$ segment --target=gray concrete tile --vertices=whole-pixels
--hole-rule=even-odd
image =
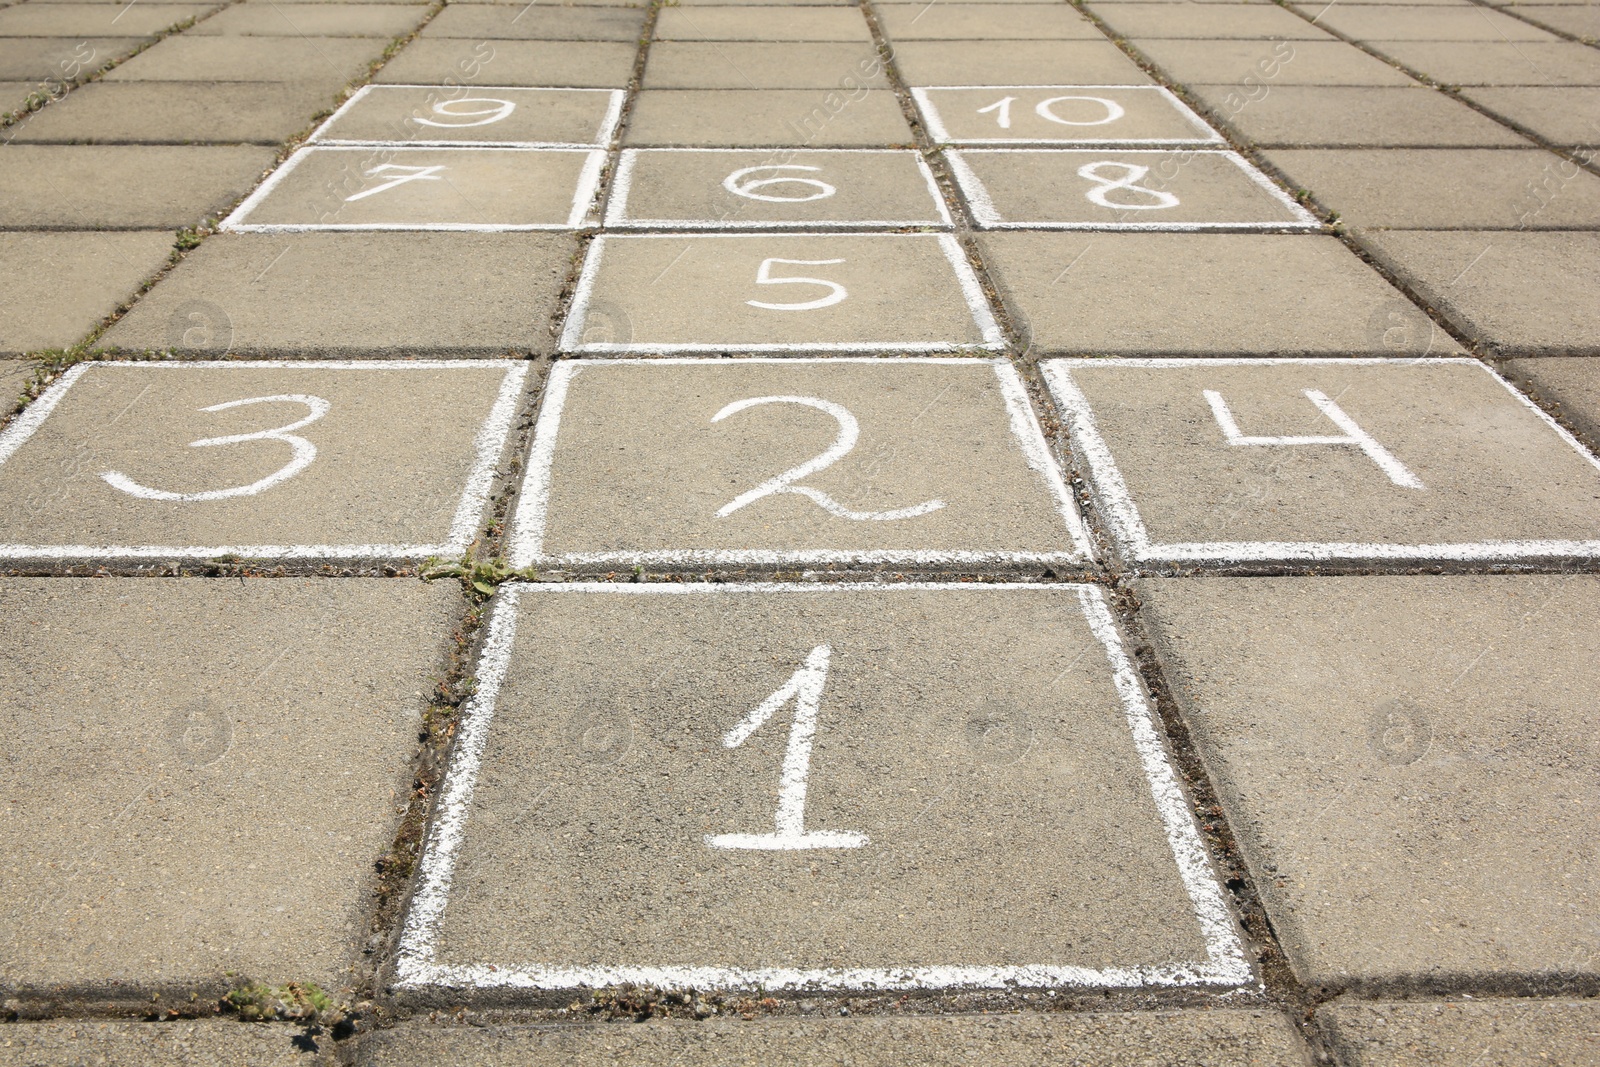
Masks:
[[[1459,42],[1373,41],[1368,44],[1384,55],[1443,84],[1455,86],[1498,85],[1554,85],[1600,86],[1600,52],[1573,42]]]
[[[989,233],[980,238],[984,259],[1033,351],[1040,354],[1234,355],[1454,354],[1460,347],[1335,238],[1309,235]]]
[[[641,85],[648,89],[838,89],[850,94],[863,87],[881,89],[890,87],[875,47],[869,44],[657,41],[651,44]]]
[[[643,8],[584,6],[553,7],[500,4],[450,4],[422,30],[421,38],[472,38],[479,41],[544,40],[602,41],[636,43],[641,36],[646,12]]]
[[[1552,144],[1591,147],[1600,146],[1600,87],[1469,87],[1462,92],[1467,99],[1508,120],[1526,128]]]
[[[0,290],[8,295],[0,305],[0,353],[11,355],[72,346],[84,338],[124,301],[130,299],[144,282],[164,266],[173,247],[172,233],[129,233],[54,232],[0,234]]]
[[[623,90],[498,87],[481,89],[461,87],[366,85],[343,107],[309,137],[311,144],[438,144],[442,145],[607,146],[614,135],[624,96]]]
[[[912,133],[893,92],[863,88],[855,90],[643,90],[636,95],[625,139],[629,145],[704,146],[886,147],[912,144]]]
[[[970,347],[999,347],[1002,338],[960,248],[951,235],[754,234],[605,236],[593,242],[561,339],[562,350],[600,353],[734,351],[825,351],[838,350],[940,352]]]
[[[1225,229],[1317,229],[1321,224],[1237,153],[1189,149],[1137,150],[1103,148],[1063,150],[985,149],[947,150],[946,156],[977,226],[982,229],[1180,230]]]
[[[1141,38],[1137,43],[1138,48],[1173,80],[1181,83],[1238,84],[1245,87],[1287,85],[1416,85],[1415,80],[1386,63],[1343,41],[1209,41]]]
[[[141,38],[157,36],[179,23],[196,18],[216,9],[216,4],[148,3],[128,7],[97,3],[55,3],[42,5],[20,4],[0,10],[0,37],[97,38],[134,37]]]
[[[464,835],[429,842],[400,953],[399,982],[408,986],[567,988],[628,981],[762,989],[1032,985],[1234,984],[1251,980],[1217,884],[1153,733],[1150,708],[1137,687],[1116,681],[1128,667],[1100,590],[1081,586],[682,586],[569,583],[502,587],[464,749],[442,791],[445,817],[464,821]],[[781,763],[791,768],[783,816],[776,816]],[[1004,649],[1013,669],[994,671],[993,650]],[[589,918],[626,912],[626,926]]]
[[[1236,85],[1192,85],[1185,87],[1216,116],[1227,122],[1246,140],[1262,146],[1297,147],[1460,147],[1529,144],[1522,136],[1450,97],[1423,87],[1299,86],[1244,87]]]
[[[207,240],[104,336],[105,344],[134,350],[172,347],[185,354],[362,356],[481,355],[548,350],[552,341],[546,327],[577,246],[573,238],[551,234],[399,233],[304,233],[272,236],[219,234]],[[217,323],[212,333],[191,337],[187,324],[193,309],[205,309],[204,320]],[[332,290],[343,298],[329,301]]]
[[[476,536],[492,473],[512,421],[526,363],[497,361],[356,363],[339,366],[232,361],[192,363],[93,363],[70,370],[0,441],[0,498],[8,503],[0,525],[0,559],[210,558],[229,554],[262,559],[419,559],[462,555]]]
[[[1281,1017],[1265,1011],[1220,1011],[936,1017],[916,1019],[876,1019],[685,1023],[657,1022],[639,1026],[511,1027],[484,1028],[408,1026],[374,1035],[363,1042],[372,1067],[416,1067],[448,1061],[466,1067],[541,1067],[558,1064],[591,1067],[623,1061],[666,1062],[677,1058],[678,1067],[757,1067],[778,1062],[798,1067],[822,1067],[843,1062],[887,1064],[912,1061],[932,1067],[981,1062],[999,1067],[1070,1064],[1080,1067],[1160,1067],[1177,1062],[1200,1067],[1223,1067],[1247,1062],[1268,1067],[1298,1067],[1304,1059],[1303,1042]]]
[[[458,231],[557,230],[581,226],[594,197],[604,153],[601,149],[549,149],[437,147],[313,146],[296,151],[251,197],[223,222],[223,230],[242,232],[292,232],[302,230],[454,230]]]
[[[387,39],[334,37],[303,38],[295,37],[209,38],[182,35],[163,40],[105,76],[107,81],[291,82],[324,87],[331,91],[365,76],[369,64],[381,56]]]
[[[905,80],[912,86],[948,86],[1083,83],[1108,84],[1147,84],[1153,80],[1109,40],[1077,41],[983,41],[972,43],[949,41],[914,41],[898,43],[894,50],[895,61]]]
[[[0,226],[25,229],[179,229],[221,212],[239,200],[272,164],[276,154],[271,148],[246,146],[71,146],[12,144],[0,158]]]
[[[894,42],[921,40],[971,41],[984,40],[1103,40],[1103,35],[1093,22],[1068,5],[1041,6],[1029,3],[945,3],[936,5],[896,3],[875,5],[884,32]]]
[[[1600,233],[1591,232],[1518,232],[1476,231],[1430,232],[1363,232],[1359,239],[1386,266],[1445,315],[1463,333],[1496,355],[1600,354]]]
[[[1600,1007],[1592,1001],[1530,1000],[1379,1001],[1371,1004],[1341,998],[1317,1010],[1323,1028],[1353,1067],[1375,1067],[1380,1064],[1402,1067],[1438,1067],[1469,1062],[1476,1067],[1510,1067],[1530,1063],[1591,1063],[1600,1057]]]
[[[1025,386],[1010,365],[973,360],[803,360],[783,356],[769,361],[575,361],[558,364],[547,389],[530,480],[510,533],[513,566],[628,568],[639,562],[671,566],[826,563],[856,560],[909,563],[998,562],[1021,559],[1084,562],[1090,542],[1025,400]],[[778,486],[771,476],[826,452],[843,433],[855,452]]]
[[[310,1055],[295,1045],[294,1039],[304,1032],[304,1027],[245,1025],[232,1021],[157,1023],[76,1019],[12,1024],[0,1032],[0,1058],[12,1063],[41,1067],[78,1067],[85,1064],[125,1064],[131,1067],[201,1067],[228,1062],[274,1067],[322,1067],[333,1062],[328,1051]]]
[[[311,115],[334,104],[333,96],[321,86],[282,83],[97,82],[83,86],[5,131],[17,143],[280,144],[307,128]]]
[[[1346,7],[1339,5],[1329,8],[1317,3],[1295,5],[1333,31],[1357,40],[1384,40],[1518,42],[1555,41],[1557,37],[1520,19],[1482,8],[1447,8],[1403,5]]]
[[[368,37],[399,37],[411,32],[421,20],[425,12],[414,5],[401,3],[328,3],[298,5],[289,11],[269,4],[243,3],[232,6],[188,31],[189,36]]]
[[[404,799],[428,678],[442,663],[449,629],[461,606],[458,590],[409,580],[282,579],[252,581],[4,579],[0,673],[9,691],[31,695],[4,708],[8,728],[31,742],[7,754],[16,771],[0,838],[7,921],[0,928],[0,979],[9,989],[109,991],[224,981],[227,970],[269,981],[313,981],[336,993],[350,984],[349,962],[366,938],[373,860],[389,847]]]
[[[1600,39],[1600,14],[1592,6],[1519,4],[1514,9],[1517,14],[1533,20],[1549,28],[1593,42]]]
[[[1200,360],[1049,361],[1045,373],[1071,427],[1074,447],[1090,468],[1103,513],[1130,561],[1214,561],[1360,559],[1482,560],[1600,555],[1600,464],[1503,381],[1474,360]]]
[[[1600,211],[1600,178],[1555,155],[1541,149],[1394,149],[1273,149],[1265,153],[1269,162],[1283,171],[1291,185],[1307,188],[1323,207],[1339,214],[1345,224],[1360,228],[1428,229],[1557,229],[1593,226]]]
[[[1592,449],[1600,453],[1600,362],[1587,357],[1512,360],[1501,366],[1502,372],[1575,431]]]
[[[13,110],[18,110],[25,106],[27,98],[39,88],[38,83],[31,81],[6,81],[0,83],[0,115]]]
[[[859,11],[841,8],[805,6],[779,10],[769,6],[725,6],[687,9],[675,7],[663,8],[658,16],[654,33],[655,39],[667,41],[749,41],[848,42],[870,44],[872,40],[869,27]]]
[[[88,75],[142,46],[148,39],[67,37],[63,38],[24,38],[0,39],[0,79],[60,85]]]
[[[738,6],[768,6],[791,7],[833,6],[857,7],[853,0],[739,0]],[[688,7],[718,7],[729,6],[729,0],[680,0],[677,6]],[[509,0],[496,0],[496,2],[509,2]]]
[[[1097,85],[1062,85],[1040,86],[1009,85],[919,88],[911,90],[931,137],[936,141],[967,144],[1048,144],[1064,146],[1096,144],[1199,144],[1220,142],[1222,137],[1166,88],[1152,85],[1107,86]]]
[[[1182,2],[1164,4],[1150,3],[1117,5],[1095,11],[1115,35],[1133,39],[1142,48],[1142,39],[1159,38],[1246,40],[1293,40],[1328,41],[1328,33],[1290,11],[1271,6],[1210,4],[1203,7]]]
[[[614,42],[479,41],[467,39],[421,38],[408,45],[379,71],[373,80],[377,83],[484,86],[526,86],[624,88],[630,82],[637,51],[636,45]]]
[[[948,229],[953,224],[929,169],[914,150],[796,150],[777,153],[766,150],[643,149],[625,151],[616,173],[605,219],[607,229],[882,229],[921,226]]]
[[[1600,940],[1587,908],[1598,887],[1592,848],[1593,779],[1600,762],[1591,728],[1593,706],[1584,687],[1569,684],[1573,671],[1586,672],[1600,648],[1594,577],[1565,575],[1167,580],[1138,583],[1160,656],[1291,964],[1311,984],[1413,979],[1471,982],[1521,975],[1593,979]],[[1463,1063],[1491,1051],[1417,1004],[1398,1025],[1415,1039],[1463,1053],[1430,1062]],[[1347,1062],[1412,1063],[1400,1034]]]

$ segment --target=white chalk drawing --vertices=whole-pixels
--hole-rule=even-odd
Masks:
[[[823,169],[815,166],[791,164],[754,166],[736,170],[725,178],[721,186],[729,192],[753,200],[778,203],[799,203],[823,199],[836,195],[837,187],[819,179],[790,174],[777,173],[765,178],[754,178],[750,176],[765,172],[796,171],[818,173]],[[796,185],[808,188],[810,192],[805,195],[778,195],[773,193],[755,191],[782,185]]]
[[[810,301],[783,303],[777,303],[747,300],[748,305],[768,310],[791,311],[815,310],[835,305],[846,299],[848,295],[846,288],[838,283],[822,279],[801,276],[775,277],[770,273],[773,263],[791,266],[818,266],[844,263],[845,259],[809,260],[799,260],[776,258],[766,258],[759,265],[755,282],[765,285],[800,284],[824,286],[830,290],[828,295]]]
[[[1107,160],[1088,163],[1078,168],[1077,175],[1097,184],[1084,194],[1090,201],[1102,207],[1119,210],[1156,210],[1174,208],[1181,202],[1176,195],[1137,184],[1148,175],[1150,168],[1142,165]],[[1116,190],[1123,190],[1128,193],[1150,198],[1151,202],[1142,202],[1138,200],[1111,200],[1108,194]],[[1120,176],[1104,174],[1106,167],[1121,170]]]
[[[1304,394],[1319,411],[1343,431],[1343,435],[1281,436],[1249,436],[1243,434],[1225,401],[1215,390],[1201,390],[1228,442],[1231,446],[1299,446],[1306,445],[1339,446],[1353,445],[1361,449],[1397,486],[1414,489],[1425,489],[1422,482],[1388,450],[1367,433],[1327,395],[1319,390],[1307,389]]]
[[[1115,101],[1101,97],[1078,95],[1062,95],[1046,99],[1035,105],[1034,111],[1041,119],[1065,126],[1096,126],[1109,124],[1122,118],[1125,114],[1125,109]],[[1062,117],[1054,111],[1053,105],[1066,101],[1088,101],[1105,108],[1105,114],[1101,117],[1088,120],[1075,120]],[[1011,106],[1018,98],[1014,96],[1007,96],[993,104],[976,110],[978,114],[996,113],[997,124],[1003,129],[1011,129]]]
[[[421,125],[448,129],[478,127],[493,124],[510,116],[516,106],[514,102],[495,98],[461,98],[434,102],[431,109],[433,114],[451,119],[468,119],[473,121],[442,121],[413,115],[413,120]],[[459,105],[474,105],[489,104],[487,108],[461,110]]]

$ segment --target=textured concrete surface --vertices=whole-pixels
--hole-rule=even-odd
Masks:
[[[1352,1000],[1337,1000],[1317,1011],[1319,1023],[1352,1067],[1375,1067],[1380,1064],[1402,1067],[1439,1067],[1470,1062],[1477,1067],[1508,1067],[1530,1063],[1589,1064],[1600,1058],[1600,1013],[1593,1001],[1489,999],[1434,1002],[1384,1001],[1368,1004]]]
[[[1080,1067],[1161,1067],[1178,1062],[1195,1067],[1228,1067],[1243,1063],[1299,1067],[1305,1054],[1301,1040],[1282,1018],[1268,1012],[1198,1011],[1057,1016],[968,1016],[903,1019],[817,1020],[764,1020],[753,1023],[655,1023],[639,1026],[453,1028],[412,1026],[375,1035],[363,1043],[372,1067],[413,1067],[447,1061],[467,1067],[542,1067],[559,1064],[586,1067],[617,1063],[675,1063],[680,1067],[755,1067],[778,1062],[801,1067],[822,1067],[843,1062],[899,1066],[949,1067],[979,1061],[999,1067],[1031,1067],[1036,1064],[1071,1064]]]
[[[1115,34],[1139,40],[1154,38],[1225,39],[1232,40],[1328,40],[1329,34],[1290,11],[1267,5],[1211,5],[1200,7],[1187,3],[1142,3],[1096,8],[1096,13]]]
[[[380,547],[446,545],[479,457],[476,443],[512,364],[469,362],[447,368],[370,368],[90,366],[31,435],[0,464],[0,497],[9,503],[0,522],[0,545],[104,547],[108,555],[149,546],[216,551],[187,553],[214,557],[238,546],[330,546],[368,557],[445,555]],[[293,435],[194,447],[194,442],[274,430],[284,426]],[[308,555],[307,550],[286,547],[258,555]]]
[[[174,244],[171,233],[61,233],[12,233],[0,234],[0,286],[8,296],[0,306],[0,353],[12,355],[68,347],[82,340],[139,287],[165,265]],[[62,285],[63,277],[73,279],[70,285]]]
[[[87,1020],[63,1020],[51,1022],[10,1024],[0,1031],[0,1061],[33,1067],[77,1067],[81,1065],[124,1064],[134,1067],[203,1067],[220,1063],[247,1063],[264,1067],[317,1067],[334,1062],[329,1053],[310,1053],[295,1042],[303,1036],[303,1027],[251,1025],[233,1021],[157,1023]]]
[[[141,4],[127,10],[101,3],[54,3],[37,5],[19,4],[0,11],[0,38],[153,37],[180,23],[202,17],[219,5],[162,3]]]
[[[422,38],[414,41],[377,73],[374,82],[394,84],[624,88],[630,81],[637,50],[633,44],[597,41],[562,42],[540,41],[493,41],[447,38]]]
[[[798,41],[819,42],[832,41],[870,43],[869,29],[859,10],[827,7],[799,7],[778,12],[769,6],[729,6],[694,9],[667,8],[658,15],[654,37],[666,41]]]
[[[871,44],[663,41],[651,45],[642,83],[647,89],[838,89],[850,94],[861,88],[886,89],[888,83],[875,48]]]
[[[880,23],[892,42],[919,40],[955,40],[965,42],[984,40],[1102,40],[1102,36],[1092,22],[1067,5],[1049,5],[990,3],[943,3],[931,8],[924,4],[888,3],[875,6]]]
[[[1197,355],[1448,355],[1460,351],[1452,339],[1333,238],[1307,235],[988,233],[979,240],[985,261],[1032,350],[1040,354]]]
[[[163,40],[106,75],[107,81],[250,81],[285,82],[326,87],[329,93],[364,75],[369,64],[380,57],[388,38],[318,37],[192,37],[185,35]]]
[[[629,145],[871,147],[911,144],[913,135],[892,92],[860,88],[826,90],[643,90],[637,95],[625,140]]]
[[[174,147],[162,146],[70,146],[11,144],[0,161],[0,225],[20,229],[80,230],[105,229],[179,229],[220,213],[241,199],[273,161],[274,153],[267,148],[239,146]]]
[[[1372,5],[1326,9],[1320,4],[1297,5],[1321,24],[1342,35],[1365,41],[1421,40],[1426,41],[1547,42],[1557,40],[1556,36],[1525,21],[1497,11],[1466,7],[1406,6],[1381,7]]]
[[[1030,426],[1028,442],[1017,440],[1000,378],[987,362],[906,365],[894,360],[844,364],[825,361],[754,364],[585,364],[569,386],[550,465],[548,503],[541,516],[544,555],[668,556],[674,553],[852,551],[926,555],[1018,553],[1069,556],[1077,554],[1062,511],[1070,506],[1063,488],[1034,467],[1042,461],[1042,440]],[[748,497],[774,476],[826,451],[849,422],[860,434],[850,454],[793,484],[828,496],[831,507],[793,490]],[[727,411],[730,405],[776,397],[800,397],[845,409],[844,417],[812,404],[776,401]]]
[[[607,121],[618,97],[615,91],[600,89],[538,89],[507,87],[480,90],[466,87],[415,87],[375,85],[314,133],[320,143],[361,142],[411,142],[495,145],[504,143],[593,145],[608,140]]]
[[[0,40],[0,79],[35,82],[48,82],[58,87],[94,73],[113,61],[129,54],[147,43],[147,39],[104,37],[89,38],[67,37],[63,38],[17,38]]]
[[[1588,357],[1511,360],[1502,365],[1503,372],[1583,438],[1592,449],[1600,448],[1600,362]]]
[[[636,42],[642,31],[645,13],[643,8],[567,6],[526,6],[487,4],[457,4],[444,8],[422,31],[423,38],[458,38],[486,41],[517,40],[522,39],[548,41],[555,40]]]
[[[1600,648],[1593,576],[1311,578],[1140,582],[1139,590],[1171,680],[1291,961],[1305,980],[1318,984],[1512,973],[1593,978],[1600,936],[1591,905],[1600,882],[1592,847],[1593,774],[1600,759],[1593,737],[1594,704],[1587,688],[1563,683],[1563,672],[1588,669]],[[1448,1030],[1413,1016],[1411,1031],[1448,1048]]]
[[[411,32],[421,21],[424,11],[411,4],[383,3],[321,3],[314,5],[298,5],[288,11],[269,4],[243,3],[232,6],[194,28],[191,36],[290,37],[303,38],[330,37],[399,37]]]
[[[363,936],[355,920],[367,904],[373,859],[387,849],[397,820],[395,797],[414,749],[427,678],[443,658],[443,636],[460,594],[441,583],[283,579],[252,582],[8,579],[0,582],[5,732],[28,743],[7,743],[7,817],[3,822],[0,982],[10,990],[62,986],[108,991],[219,981],[226,971],[249,973],[265,981],[309,980],[338,991]]]
[[[1255,550],[1273,559],[1299,547],[1359,558],[1402,545],[1423,559],[1480,545],[1487,554],[1518,555],[1523,541],[1594,541],[1600,528],[1600,469],[1477,364],[1412,362],[1251,365],[1202,361],[1146,366],[1050,364],[1066,371],[1087,402],[1125,490],[1152,542],[1151,558],[1163,558],[1163,546],[1199,543],[1210,558],[1230,559]],[[1217,395],[1244,438],[1347,437],[1352,433],[1307,394],[1308,389],[1328,399],[1387,455],[1353,443],[1232,443],[1208,391]],[[1094,473],[1098,490],[1108,503],[1109,473],[1102,465]]]
[[[1198,97],[1219,116],[1224,116],[1243,137],[1263,147],[1425,147],[1528,146],[1528,140],[1469,107],[1423,87],[1315,86],[1278,85],[1261,94],[1244,95],[1238,85],[1204,85],[1191,87]]]
[[[1170,77],[1185,83],[1230,83],[1248,86],[1303,85],[1406,86],[1416,84],[1412,77],[1344,42],[1329,40],[1251,41],[1195,40],[1141,38],[1136,46]]]
[[[303,233],[275,235],[217,235],[185,259],[161,285],[104,336],[104,345],[131,350],[172,348],[189,355],[394,356],[457,354],[483,355],[548,350],[552,340],[547,325],[576,248],[570,236],[550,234]],[[200,312],[206,330],[189,334],[190,314]],[[496,263],[496,271],[483,273],[484,262]],[[345,298],[335,302],[327,297],[335,289]],[[429,299],[417,299],[419,285]]]
[[[1368,45],[1384,55],[1443,84],[1462,86],[1600,86],[1600,51],[1572,42],[1503,42],[1368,41]]]
[[[895,62],[910,86],[1010,85],[1015,84],[1048,85],[1070,80],[1086,84],[1146,84],[1152,79],[1113,44],[1104,40],[1042,41],[1021,40],[965,42],[915,40],[895,43]]]
[[[6,131],[16,143],[280,144],[307,127],[309,116],[334,104],[333,96],[322,87],[288,83],[232,83],[104,82],[86,85]]]
[[[1494,113],[1530,130],[1553,144],[1588,146],[1600,145],[1600,88],[1592,87],[1470,87],[1463,93],[1466,98]]]
[[[0,411],[9,414],[19,399],[22,390],[33,374],[34,365],[28,361],[18,360],[0,360]]]

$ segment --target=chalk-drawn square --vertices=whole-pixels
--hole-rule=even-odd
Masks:
[[[361,88],[308,138],[308,143],[328,145],[440,145],[498,147],[607,147],[615,133],[625,94],[619,89],[395,85],[369,85]]]
[[[933,140],[954,144],[983,145],[1045,144],[1065,146],[1194,145],[1222,145],[1223,137],[1166,88],[1153,85],[922,86],[911,90]]]

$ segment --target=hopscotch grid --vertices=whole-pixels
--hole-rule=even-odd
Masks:
[[[1068,145],[1089,148],[1143,145],[1196,146],[1227,143],[1221,133],[1165,86],[1153,85],[1002,85],[998,86],[936,86],[918,87],[910,89],[932,140],[939,144],[980,145],[998,144]],[[933,92],[979,90],[1029,89],[1109,89],[1148,92],[1153,90],[1172,107],[1177,114],[1197,130],[1200,136],[1187,138],[956,138],[951,136],[936,105],[926,94]]]
[[[193,361],[98,361],[81,363],[66,372],[0,434],[0,468],[35,434],[69,391],[89,371],[221,369],[366,370],[391,371],[402,370],[497,371],[505,375],[492,410],[474,438],[475,459],[445,543],[348,545],[344,544],[261,544],[200,546],[144,545],[121,546],[0,544],[0,559],[73,559],[210,558],[229,555],[258,559],[422,559],[432,556],[457,555],[465,551],[477,519],[488,500],[497,461],[502,451],[529,368],[525,362],[503,367],[485,362],[433,360],[201,360]]]
[[[1119,546],[1136,562],[1230,562],[1415,560],[1468,563],[1513,559],[1591,557],[1600,555],[1600,540],[1508,540],[1403,544],[1352,542],[1287,542],[1281,541],[1153,542],[1107,442],[1101,435],[1089,402],[1069,374],[1079,368],[1127,367],[1145,369],[1206,366],[1469,366],[1484,372],[1544,422],[1583,459],[1600,472],[1600,460],[1575,437],[1493,369],[1470,357],[1384,358],[1298,358],[1164,358],[1093,359],[1067,358],[1041,361],[1041,370],[1066,419],[1074,451],[1084,457],[1097,500]]]
[[[518,569],[536,565],[568,565],[645,564],[671,566],[708,563],[774,565],[793,563],[896,563],[925,565],[1023,563],[1068,563],[1091,565],[1095,558],[1093,542],[1029,404],[1020,375],[1006,360],[953,357],[904,358],[846,357],[823,359],[757,357],[731,362],[725,359],[671,357],[652,359],[582,359],[563,361],[551,369],[508,541],[510,566]],[[543,551],[556,446],[567,397],[572,381],[587,367],[734,366],[757,364],[778,366],[800,363],[825,365],[989,367],[995,372],[1013,435],[1028,467],[1043,479],[1068,530],[1075,549],[1055,552],[892,550],[676,549],[544,555]]]
[[[432,144],[395,146],[397,151],[414,151],[477,153],[487,151],[556,153],[569,154],[584,153],[587,157],[580,171],[567,221],[558,223],[435,223],[421,222],[375,223],[336,222],[330,223],[252,223],[245,221],[286,177],[314,152],[371,152],[373,145],[319,144],[301,147],[263,181],[218,227],[220,232],[274,234],[308,232],[360,232],[383,231],[418,232],[475,232],[490,233],[570,230],[581,225],[596,194],[607,151],[601,147],[533,147],[510,145],[475,146],[459,144]]]
[[[626,90],[614,89],[495,86],[449,86],[402,84],[370,84],[360,88],[308,137],[305,145],[328,147],[426,148],[430,147],[580,149],[604,148],[610,145],[621,117]],[[356,104],[378,90],[405,89],[435,89],[448,91],[453,88],[469,89],[474,92],[574,92],[608,94],[609,101],[595,138],[590,141],[540,141],[328,138],[324,134]]]
[[[1102,591],[1079,584],[1001,583],[978,585],[931,582],[896,583],[672,585],[577,582],[542,585],[512,582],[502,589],[491,620],[479,668],[480,688],[463,710],[461,730],[421,860],[419,885],[403,924],[395,975],[398,986],[415,989],[431,986],[542,989],[594,988],[631,982],[668,987],[798,989],[946,989],[963,987],[1052,986],[1119,988],[1244,985],[1253,978],[1218,883],[1153,724],[1148,700],[1124,652]],[[1039,964],[1002,966],[918,966],[875,968],[747,968],[712,966],[569,966],[436,963],[437,940],[469,818],[476,780],[516,637],[518,608],[524,596],[575,594],[674,596],[1000,591],[1074,592],[1086,625],[1107,656],[1132,740],[1207,950],[1207,960],[1121,968]]]
[[[869,352],[948,353],[967,351],[997,352],[1004,349],[1004,337],[978,279],[953,233],[867,234],[860,235],[893,240],[936,240],[952,269],[975,326],[980,330],[981,341],[869,341],[769,343],[763,342],[698,343],[694,342],[582,342],[595,281],[607,242],[614,240],[659,240],[684,239],[679,235],[656,233],[598,234],[590,244],[558,342],[561,352],[589,355],[604,354],[766,352],[822,352],[865,353]],[[740,232],[715,235],[727,239],[774,237],[787,239],[806,235],[789,232]],[[813,235],[824,240],[851,234],[831,233]]]
[[[920,153],[910,149],[835,148],[803,150],[808,155],[859,154],[911,156],[919,169],[937,213],[937,218],[892,220],[886,219],[795,221],[710,219],[658,219],[629,217],[627,207],[637,162],[645,154],[680,153],[747,154],[755,150],[723,147],[661,147],[657,148],[629,148],[621,151],[603,224],[605,229],[625,232],[641,230],[721,231],[726,230],[780,231],[814,230],[842,231],[896,229],[919,227],[953,229],[954,223],[939,191],[933,172]]]
[[[1094,149],[1049,149],[1005,147],[972,149],[950,148],[944,153],[978,226],[986,230],[1030,230],[1120,232],[1193,232],[1211,230],[1262,230],[1296,232],[1320,230],[1323,224],[1238,153],[1230,150],[1196,149],[1190,154],[1224,158],[1241,169],[1246,177],[1292,216],[1288,219],[1257,221],[1162,222],[1054,221],[1005,221],[995,207],[987,187],[966,160],[965,155],[994,155],[1012,153],[1040,154],[1094,152]],[[1122,149],[1118,155],[1165,155],[1169,153],[1153,149]]]

